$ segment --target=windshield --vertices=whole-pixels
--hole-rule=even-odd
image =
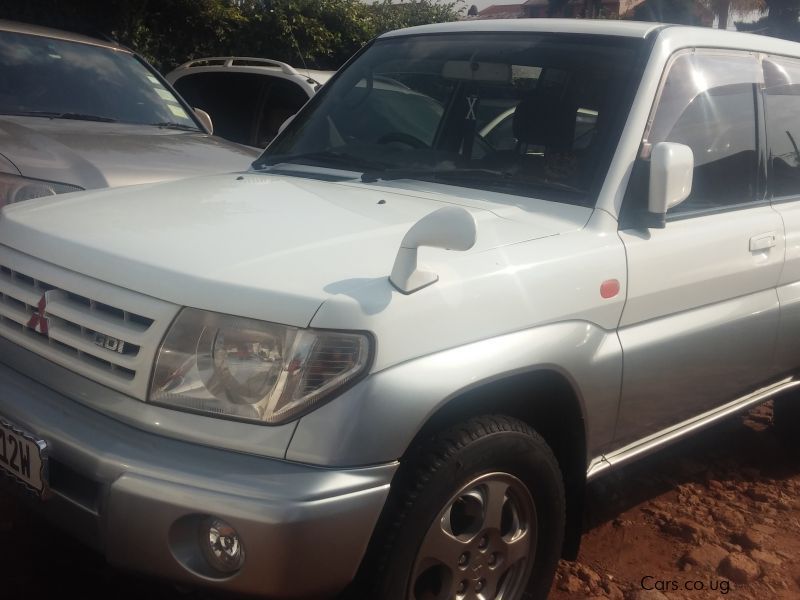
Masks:
[[[593,204],[596,178],[606,170],[630,104],[642,40],[590,35],[515,33],[458,33],[386,38],[378,40],[320,92],[256,162],[256,167],[271,168],[288,163],[357,171],[365,182],[386,179],[419,179],[587,205]]]
[[[197,129],[196,125],[172,92],[165,88],[153,74],[129,52],[110,48],[60,40],[34,35],[0,32],[0,114],[9,114],[146,124],[174,125]]]

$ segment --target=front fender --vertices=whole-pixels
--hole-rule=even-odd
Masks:
[[[472,343],[405,362],[373,374],[331,402],[301,419],[286,454],[288,460],[327,466],[356,466],[383,463],[399,459],[422,427],[437,411],[450,402],[456,402],[465,392],[512,375],[539,370],[560,372],[571,384],[579,402],[585,425],[587,460],[612,440],[617,415],[622,367],[622,353],[617,334],[583,321],[570,321],[538,327]]]

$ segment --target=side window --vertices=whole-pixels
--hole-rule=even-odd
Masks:
[[[757,201],[758,173],[758,134],[756,114],[756,93],[761,71],[755,57],[708,53],[687,53],[677,57],[671,65],[650,127],[645,137],[645,149],[659,142],[674,142],[689,146],[694,151],[695,167],[692,193],[686,201],[670,210],[668,214],[684,214],[743,205]]]
[[[800,111],[800,62],[787,59],[771,58],[764,61],[766,122],[770,170],[770,185],[773,198],[795,197],[800,196]]]

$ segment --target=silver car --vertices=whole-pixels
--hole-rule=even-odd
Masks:
[[[257,154],[255,150],[211,136],[210,119],[205,123],[172,89],[166,81],[139,56],[118,44],[50,29],[0,21],[0,206],[27,199],[71,191],[169,180],[205,173],[247,170]]]

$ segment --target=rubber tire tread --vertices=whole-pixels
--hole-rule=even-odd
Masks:
[[[516,600],[539,600],[547,597],[560,558],[565,526],[565,496],[563,479],[557,459],[544,439],[529,425],[517,419],[501,415],[486,415],[473,418],[442,431],[420,446],[395,479],[383,518],[371,547],[374,558],[366,563],[372,573],[369,597],[382,600],[406,600],[408,581],[418,547],[432,521],[457,488],[485,472],[516,470],[512,474],[521,479],[532,493],[537,510],[538,540],[535,563],[526,593]],[[443,487],[450,491],[446,498],[442,491]],[[442,482],[461,482],[443,486]]]

